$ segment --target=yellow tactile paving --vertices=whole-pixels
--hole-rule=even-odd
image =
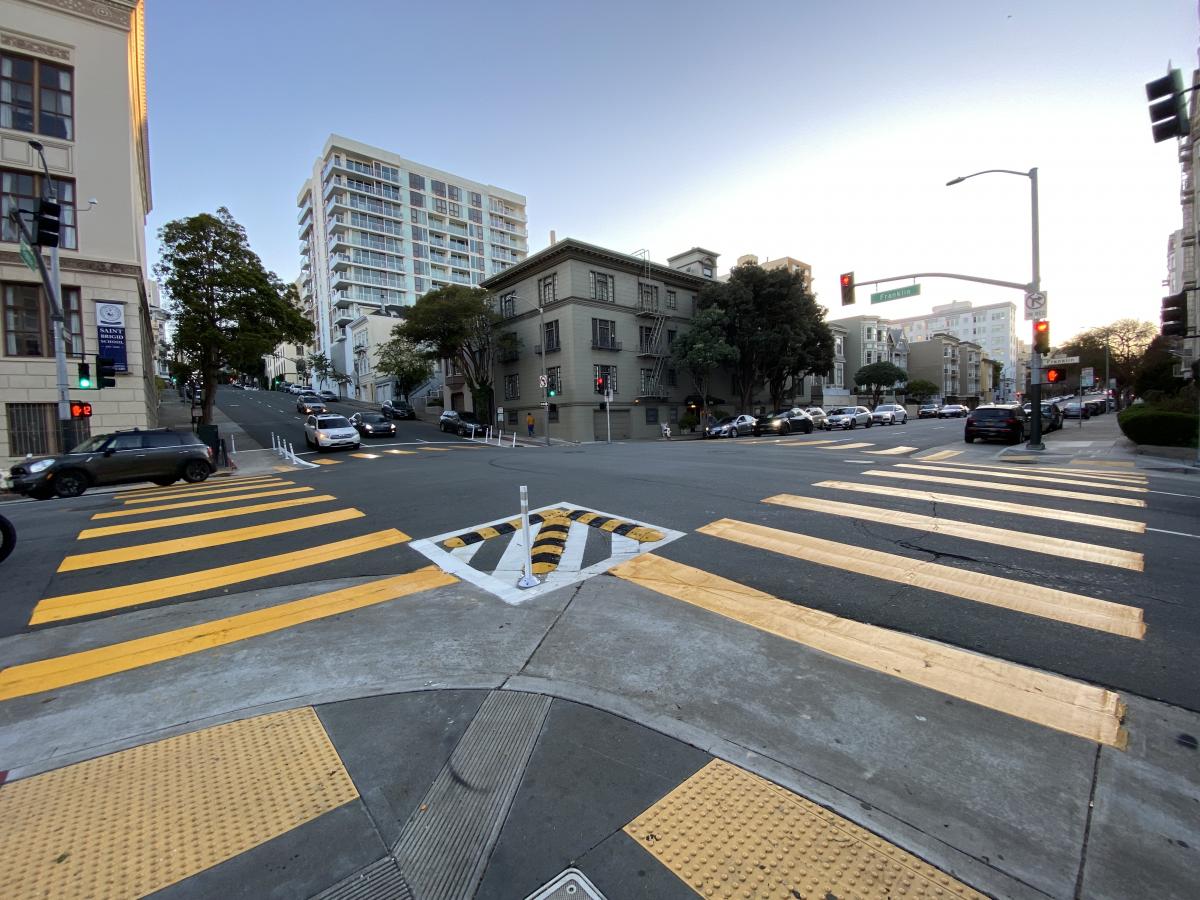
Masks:
[[[865,453],[873,455],[897,455],[910,453],[915,451],[919,448],[908,446],[898,446],[880,450],[864,451]]]
[[[335,460],[324,458],[315,458],[309,461],[315,464],[325,466],[341,464],[341,460]]]
[[[837,444],[833,446],[820,447],[819,449],[829,451],[850,450],[873,446],[873,442],[853,442],[849,443]]]
[[[56,689],[206,650],[427,590],[455,583],[457,579],[431,566],[412,573],[383,579],[196,625],[72,654],[8,667],[0,670],[0,701]]]
[[[6,861],[0,872],[0,895],[10,900],[140,897],[169,886],[261,844],[357,798],[357,790],[312,708],[303,708],[232,723],[152,743],[4,785],[0,793],[0,853]]]
[[[294,499],[202,512],[86,529],[79,534],[78,539],[89,539],[175,526],[262,513],[335,500],[334,495],[322,494]]]
[[[222,484],[218,486],[204,486],[202,490],[182,488],[165,489],[123,500],[124,505],[131,506],[180,499],[188,499],[199,496],[210,497],[218,495],[242,492],[268,487],[273,488],[294,485],[296,482],[275,478],[267,482],[257,482],[249,485],[231,484]]]
[[[410,537],[397,529],[386,529],[353,538],[269,557],[128,585],[45,598],[36,605],[29,623],[35,625],[99,613],[226,586],[292,570],[303,570],[320,563],[407,542]]]
[[[892,486],[831,480],[814,483],[814,487],[868,494],[892,498],[905,498],[1013,514],[1093,526],[1144,534],[1146,528],[1145,524],[1137,521],[1087,513],[1033,506],[1022,503],[1012,503],[948,493],[906,489]]]
[[[138,506],[107,512],[97,513],[92,516],[92,520],[135,516],[158,512],[187,508],[210,506],[250,500],[257,500],[261,498],[311,492],[315,489],[308,487],[291,487],[259,491],[254,493],[240,494],[202,499],[184,500],[152,506]],[[245,490],[255,490],[249,487]]]
[[[947,518],[921,515],[899,510],[845,503],[818,498],[787,494],[765,498],[763,502],[798,509],[957,537],[1012,548],[1128,569],[1140,572],[1144,570],[1144,559],[1141,553],[1045,535],[981,525]]]
[[[1040,486],[1003,484],[992,481],[956,478],[920,473],[899,471],[898,468],[890,470],[869,470],[859,473],[864,476],[870,476],[937,483],[960,487],[968,487],[1010,493],[1035,494],[1042,498],[1051,497],[1079,500],[1141,508],[1145,508],[1145,501],[1136,498],[1122,497],[1046,488]],[[1099,488],[1107,485],[1094,485]]]
[[[1125,747],[1126,736],[1120,721],[1126,710],[1117,694],[1098,687],[943,644],[792,603],[722,577],[645,552],[611,570],[610,574],[733,620],[875,671],[1069,734],[1116,747]]]
[[[962,454],[963,451],[951,450],[942,450],[918,458],[927,461],[937,461],[951,458]]]
[[[294,470],[294,467],[289,465],[278,465],[273,467],[273,471],[281,473],[284,472],[290,472]]]
[[[623,828],[625,833],[699,895],[706,898],[758,898],[764,900],[852,898],[859,900],[958,898],[985,900],[984,895],[844,818],[765,779],[716,758]]]
[[[996,471],[986,472],[973,468],[950,465],[923,465],[919,463],[896,463],[896,469],[944,472],[972,475],[986,475],[1014,480],[1062,485],[1076,487],[1100,487],[1114,491],[1132,493],[1147,493],[1147,488],[1111,479],[1102,481],[1066,478],[1059,476],[1037,475],[1030,472]]]
[[[697,529],[700,533],[751,546],[832,568],[881,579],[997,607],[1135,639],[1143,639],[1145,631],[1142,609],[1028,583],[999,577],[731,519],[721,519]]]
[[[347,508],[313,515],[223,531],[213,532],[113,549],[66,556],[57,570],[63,572],[123,563],[213,547],[319,527],[366,516],[359,509]]]

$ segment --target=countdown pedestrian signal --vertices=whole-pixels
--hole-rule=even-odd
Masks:
[[[84,401],[72,401],[70,404],[70,411],[72,419],[89,418],[92,416],[92,404]]]
[[[1065,382],[1067,376],[1066,369],[1062,367],[1049,367],[1045,369],[1043,374],[1044,382],[1048,384],[1061,384]]]

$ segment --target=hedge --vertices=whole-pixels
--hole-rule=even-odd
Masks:
[[[1118,413],[1118,423],[1124,435],[1135,443],[1162,446],[1197,447],[1197,430],[1200,425],[1200,414],[1163,410],[1147,404],[1137,404]]]

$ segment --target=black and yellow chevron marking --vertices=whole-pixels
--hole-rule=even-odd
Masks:
[[[639,542],[655,542],[663,539],[664,535],[655,529],[617,518],[607,517],[598,513],[582,510],[572,510],[567,514],[570,519],[604,531],[628,537]]]
[[[571,522],[567,515],[561,513],[557,516],[544,518],[531,550],[531,559],[533,574],[544,575],[556,569],[566,546],[567,538]]]
[[[664,536],[662,532],[644,525],[586,510],[553,509],[540,513],[534,513],[529,516],[530,524],[538,524],[551,519],[561,519],[578,522],[611,533],[628,537],[641,543],[661,541]],[[505,522],[460,534],[442,541],[442,546],[451,549],[467,546],[487,539],[510,534],[521,527],[521,520],[517,518]],[[538,544],[541,540],[540,534],[546,532],[544,527],[539,535]],[[538,573],[535,559],[535,574]]]
[[[521,527],[521,521],[519,517],[509,521],[463,533],[447,539],[442,542],[442,546],[451,549],[467,546],[488,539],[512,533]],[[529,516],[530,525],[541,523],[547,517],[566,515],[566,510],[549,510],[543,513],[534,513]]]

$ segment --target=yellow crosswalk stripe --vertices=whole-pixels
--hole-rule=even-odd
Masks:
[[[113,511],[97,513],[92,516],[92,520],[129,517],[171,510],[217,505],[276,496],[312,492],[313,487],[291,487],[268,490],[263,490],[258,492],[201,499],[186,500],[153,506],[127,508]]]
[[[155,529],[255,514],[323,502],[332,501],[336,499],[333,495],[323,494],[314,496],[204,512],[167,517],[86,529],[79,534],[78,539],[82,540]],[[139,514],[146,510],[138,510]]]
[[[952,458],[952,457],[960,455],[964,451],[952,450],[943,450],[918,458],[928,461],[934,461]]]
[[[415,451],[408,450],[394,449],[387,449],[382,452],[389,454],[396,455],[415,455]]]
[[[978,480],[954,478],[893,470],[866,470],[861,475],[907,480],[924,481],[961,487],[973,487],[993,491],[1013,493],[1034,494],[1040,497],[1055,497],[1142,508],[1146,506],[1145,501],[1136,498],[1118,497],[1074,491],[1059,490],[1030,485],[1014,485]]]
[[[46,598],[37,604],[30,619],[30,626],[140,605],[155,601],[214,589],[296,569],[307,569],[320,563],[391,546],[408,541],[410,537],[396,529],[386,529],[353,538],[269,557],[139,583]]]
[[[379,454],[364,452],[356,452],[350,454],[350,457],[364,459],[376,459],[381,458]]]
[[[134,496],[159,495],[186,491],[195,492],[201,492],[218,487],[231,486],[245,486],[253,484],[276,482],[280,481],[276,477],[267,475],[259,476],[215,479],[193,484],[175,484],[167,486],[158,486],[132,489],[120,492],[123,499]]]
[[[851,450],[866,447],[873,446],[873,442],[853,442],[839,444],[832,446],[822,447],[818,449],[829,451]]]
[[[432,452],[448,452],[448,448],[440,447],[430,447],[422,446],[417,449],[421,451]]]
[[[1089,482],[1101,483],[1106,482],[1136,484],[1148,484],[1148,478],[1144,475],[1136,473],[1113,472],[1036,466],[1028,465],[1017,468],[1010,466],[998,466],[961,462],[954,462],[937,468],[949,468],[955,466],[969,469],[975,472],[986,474],[1005,472],[1024,474],[1053,474],[1084,479]],[[917,458],[915,462],[927,462],[928,458]]]
[[[781,494],[763,499],[765,503],[934,533],[942,534],[1040,553],[1139,571],[1144,570],[1144,559],[1141,553],[1055,537],[975,524],[962,521],[858,504],[851,504],[817,498],[787,494]]]
[[[990,472],[982,472],[978,470],[950,465],[924,465],[917,463],[898,463],[895,468],[926,471],[945,472],[973,475],[987,475],[1015,480],[1083,487],[1101,487],[1111,490],[1132,493],[1147,493],[1147,488],[1139,486],[1109,481],[1100,482],[1065,478],[1055,476],[1042,476],[1021,472],[998,471]]]
[[[324,458],[315,458],[309,461],[318,465],[327,466],[341,464],[341,460],[335,460]]]
[[[864,451],[865,453],[875,455],[896,455],[910,453],[918,449],[917,447],[903,446],[894,447],[880,450]]]
[[[905,489],[889,485],[864,484],[843,481],[832,480],[817,482],[812,486],[894,498],[903,498],[1014,514],[1063,522],[1095,526],[1141,534],[1145,532],[1145,524],[1141,522],[1094,514],[1031,506],[1023,503],[1011,503],[947,493]]]
[[[0,671],[0,701],[60,688],[195,653],[427,590],[455,583],[456,578],[431,566],[407,574],[383,579],[192,626],[63,656],[8,667]]]
[[[1050,728],[1110,746],[1124,747],[1127,738],[1120,724],[1125,709],[1117,694],[1094,686],[914,636],[803,607],[718,576],[646,552],[610,570],[610,574],[665,595],[866,668]]]
[[[58,573],[135,561],[234,543],[293,532],[363,517],[364,513],[356,509],[348,508],[309,516],[228,530],[172,539],[126,547],[66,556],[60,564]]]
[[[294,471],[294,467],[289,465],[278,465],[273,467],[273,471],[282,473],[283,472],[289,472]]]
[[[1092,465],[1102,467],[1123,468],[1134,469],[1136,464],[1132,461],[1115,461],[1088,459],[1071,460],[1071,465]]]
[[[180,490],[164,490],[160,493],[156,492],[152,495],[145,495],[122,500],[125,506],[162,502],[166,500],[185,499],[197,496],[203,496],[207,497],[258,489],[262,487],[279,487],[296,484],[295,482],[282,479],[273,479],[267,482],[262,482],[249,485],[237,485],[233,484],[213,487],[203,491]]]
[[[730,519],[722,519],[697,529],[700,533],[767,550],[820,565],[908,585],[984,604],[1140,640],[1145,632],[1141,609],[1059,590],[809,536]]]

